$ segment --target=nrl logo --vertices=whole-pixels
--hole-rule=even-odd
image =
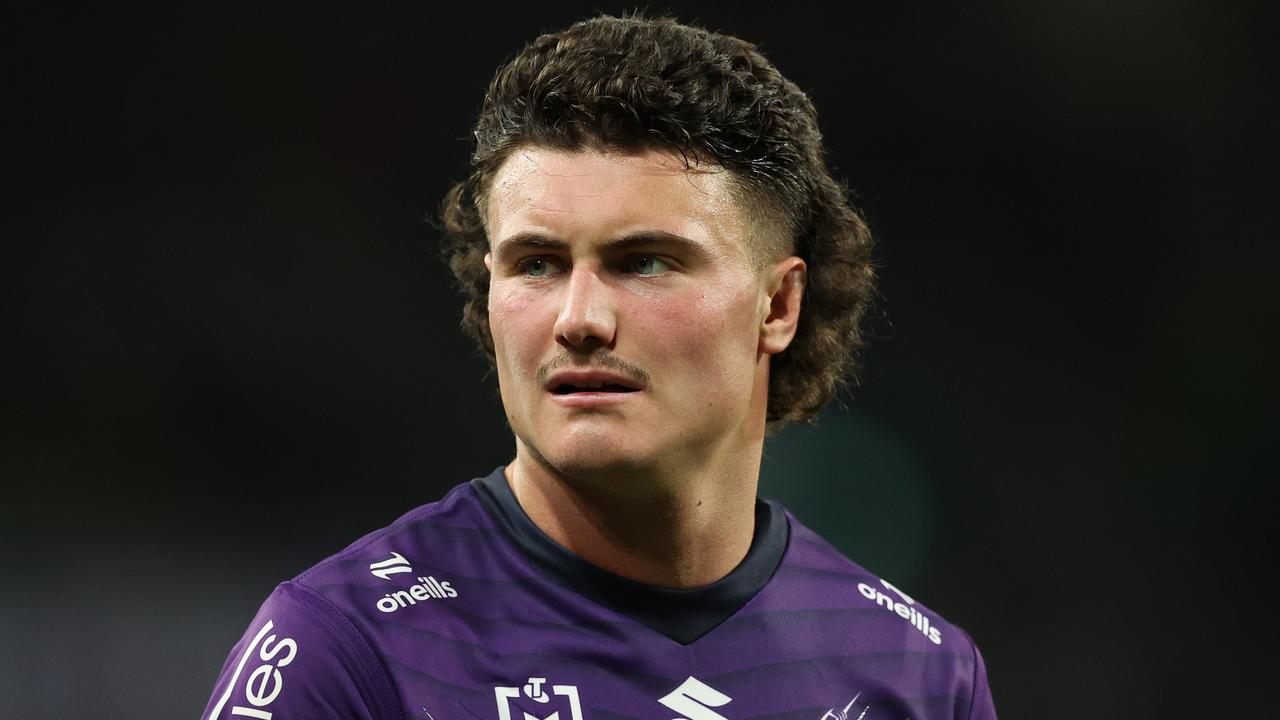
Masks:
[[[515,687],[495,687],[495,695],[498,708],[499,720],[513,720],[511,705],[513,701],[520,700],[522,695],[526,699],[518,704],[528,708],[528,701],[547,707],[537,709],[540,714],[533,714],[521,708],[522,720],[583,720],[577,687],[570,685],[552,685],[549,694],[545,688],[546,678],[528,678],[528,683],[519,688]],[[550,713],[542,714],[553,706],[552,697],[563,698]],[[560,716],[567,703],[568,716]]]

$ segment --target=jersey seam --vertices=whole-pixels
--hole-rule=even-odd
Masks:
[[[395,684],[385,667],[381,663],[368,640],[343,612],[314,589],[299,582],[281,583],[287,593],[294,590],[304,594],[293,599],[328,625],[336,638],[345,645],[351,645],[349,636],[355,638],[359,646],[351,649],[375,692],[382,691],[377,715],[382,718],[404,717]],[[340,619],[341,623],[335,621],[329,613]],[[387,713],[388,708],[399,712]]]

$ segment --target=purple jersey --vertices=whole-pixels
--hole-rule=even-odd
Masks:
[[[983,659],[967,635],[898,589],[854,564],[775,504],[758,502],[755,535],[746,559],[725,578],[701,589],[673,590],[639,584],[592,566],[550,540],[524,515],[499,468],[369,535],[274,590],[226,661],[204,715],[205,720],[319,718],[538,720],[745,720],[749,718],[812,720],[995,719]]]

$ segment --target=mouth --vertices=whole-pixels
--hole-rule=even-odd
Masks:
[[[580,393],[626,393],[637,392],[638,388],[615,383],[586,384],[580,383],[563,383],[553,387],[549,390],[556,395],[570,395]]]
[[[643,383],[624,374],[598,368],[573,368],[554,373],[546,382],[545,390],[554,396],[568,399],[575,396],[603,398],[608,397],[620,397],[643,390]]]

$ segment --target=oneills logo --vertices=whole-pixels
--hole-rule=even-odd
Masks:
[[[376,604],[379,611],[386,613],[393,613],[399,609],[413,605],[420,601],[458,597],[458,592],[450,585],[449,581],[438,581],[432,576],[416,578],[420,583],[411,586],[407,589],[385,594]]]
[[[898,595],[906,603],[895,601],[892,597],[877,589],[865,583],[858,583],[858,590],[863,596],[908,621],[935,645],[941,645],[942,641],[940,630],[930,624],[929,617],[917,610],[914,606],[916,601],[888,582],[880,580],[884,586]]]

